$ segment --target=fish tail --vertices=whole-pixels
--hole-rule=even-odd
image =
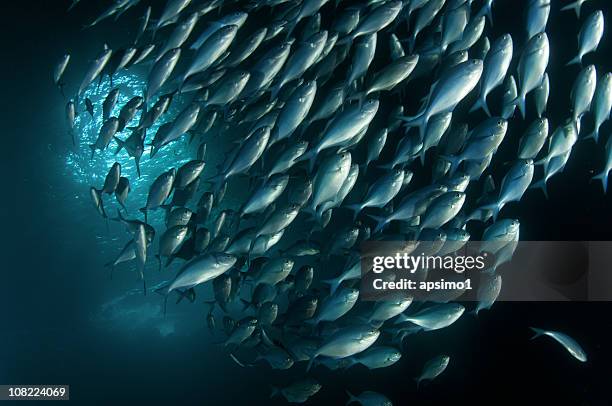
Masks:
[[[518,106],[519,110],[521,113],[522,118],[524,119],[526,114],[526,95],[522,94],[520,94],[510,103]]]
[[[478,14],[479,15],[486,15],[488,21],[491,26],[493,26],[493,19],[491,3],[489,2],[487,2]]]
[[[118,145],[117,148],[114,153],[116,156],[124,147],[124,142],[116,136],[113,136],[113,137]]]
[[[349,398],[346,404],[347,405],[351,403],[356,402],[361,404],[360,400],[350,392],[347,390],[345,390],[346,394],[350,397]]]
[[[545,334],[545,330],[533,327],[529,327],[535,334],[531,337],[531,341],[532,340]]]
[[[272,385],[270,386],[271,390],[270,398],[274,398],[274,397],[279,395],[280,393],[280,389]]]
[[[140,164],[140,158],[135,158],[135,164],[137,172],[138,178],[142,177],[141,176]]]
[[[542,190],[547,200],[549,198],[547,188],[546,182],[546,178],[544,178],[539,181],[535,182],[530,188],[536,189],[539,188]]]
[[[581,1],[576,1],[574,2],[569,4],[561,8],[561,12],[562,11],[574,10],[578,19],[580,18],[581,5]]]
[[[480,97],[474,104],[470,110],[468,111],[471,113],[476,111],[482,108],[487,115],[487,116],[491,117],[491,114],[487,104],[486,99],[485,97]]]
[[[145,207],[141,208],[138,210],[141,211],[144,215],[145,219],[145,223],[148,224],[148,209]]]
[[[582,57],[579,53],[578,55],[569,61],[568,62],[566,65],[566,66],[570,66],[571,65],[577,64],[581,65],[582,63]]]
[[[373,231],[373,235],[381,231],[387,225],[389,221],[388,217],[377,216],[373,215],[368,215],[368,217],[369,217],[376,221],[377,223]]]
[[[309,372],[313,365],[317,355],[315,354],[314,354],[309,361],[307,365],[306,372]]]
[[[451,165],[449,169],[449,175],[453,175],[456,170],[461,162],[460,158],[459,156],[451,155],[440,155],[440,157],[450,163]]]
[[[344,206],[344,207],[353,212],[353,221],[355,221],[357,217],[363,208],[362,204],[352,204],[350,205]]]
[[[316,149],[311,149],[311,150],[302,155],[299,159],[299,161],[308,161],[308,164],[309,172],[313,171],[317,156],[317,152]]]
[[[607,194],[608,174],[609,174],[608,170],[605,170],[600,173],[592,177],[592,180],[596,180],[596,179],[601,181],[604,193],[605,194]]]
[[[421,381],[421,380],[420,376],[419,378],[414,378],[414,379],[416,383],[416,387],[417,391],[418,391]]]
[[[498,216],[501,209],[499,202],[495,202],[495,203],[490,204],[480,207],[480,210],[488,210],[492,211],[493,222],[494,221],[496,221]]]
[[[593,139],[597,145],[599,137],[599,127],[596,127],[592,133],[588,135],[584,138],[585,140],[589,139]]]
[[[340,278],[336,278],[332,279],[323,280],[320,282],[330,285],[330,295],[333,295],[338,288],[341,282]]]

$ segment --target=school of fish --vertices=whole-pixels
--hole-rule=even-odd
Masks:
[[[272,392],[292,403],[304,403],[324,387],[310,375],[318,366],[341,370],[358,365],[371,369],[390,367],[401,359],[404,343],[411,335],[448,327],[466,313],[490,308],[499,294],[503,281],[494,269],[488,273],[473,310],[459,302],[462,292],[417,303],[408,297],[370,302],[360,300],[359,283],[362,273],[358,247],[362,241],[418,240],[451,243],[454,251],[470,240],[496,243],[497,266],[510,258],[519,238],[520,220],[504,217],[504,206],[520,201],[530,188],[546,192],[549,179],[562,172],[577,142],[602,142],[599,129],[609,119],[612,106],[612,74],[583,63],[585,56],[596,51],[604,32],[604,13],[600,10],[581,16],[582,0],[569,4],[552,0],[526,0],[524,24],[516,33],[487,37],[495,15],[494,0],[204,0],[170,0],[157,4],[143,0],[107,0],[107,8],[85,24],[89,30],[101,23],[140,14],[124,44],[104,45],[69,90],[65,79],[77,55],[64,54],[53,71],[53,80],[67,100],[65,110],[70,145],[80,146],[82,114],[102,118],[87,158],[111,157],[124,150],[136,165],[128,174],[119,161],[112,163],[100,184],[90,185],[89,194],[99,216],[127,230],[124,248],[107,265],[113,270],[135,270],[145,295],[154,292],[169,300],[203,306],[207,325],[233,360],[245,368],[266,364],[275,369],[303,368],[303,378]],[[578,66],[564,121],[552,122],[545,116],[552,79],[548,75],[550,47],[546,29],[550,13],[574,10],[578,23],[575,57],[566,64]],[[179,157],[164,156],[167,168],[146,181],[146,200],[136,201],[130,185],[141,178],[142,161],[153,160],[180,141],[192,147]],[[488,170],[500,145],[509,138],[518,139],[518,150],[498,180]],[[536,334],[557,340],[575,359],[586,363],[587,355],[576,341],[564,333],[533,328]],[[440,353],[425,364],[416,384],[435,379],[450,365],[450,356]],[[120,103],[125,89],[118,77],[125,72],[140,72],[144,83],[128,101]],[[392,405],[391,400],[378,392],[364,391],[357,395],[348,392],[348,401],[367,405]],[[612,165],[612,136],[605,139],[606,166],[593,178],[600,181],[605,194]],[[508,130],[511,120],[530,123],[522,135]],[[104,81],[110,90],[98,101],[89,97]],[[594,123],[590,135],[580,131],[584,116]],[[483,235],[470,234],[474,222],[486,225]],[[478,124],[467,127],[467,118],[482,117]]]

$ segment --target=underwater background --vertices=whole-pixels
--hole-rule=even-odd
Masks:
[[[282,398],[269,399],[269,384],[285,384],[304,374],[301,368],[278,372],[265,367],[241,368],[231,360],[205,326],[205,307],[199,299],[195,304],[170,305],[165,318],[161,312],[162,298],[154,295],[143,297],[133,272],[118,272],[111,281],[104,265],[124,243],[110,234],[89,201],[89,149],[84,157],[73,154],[64,119],[65,102],[50,79],[55,62],[67,50],[79,57],[72,72],[82,72],[104,43],[121,44],[125,35],[134,31],[134,16],[100,24],[95,30],[81,30],[81,25],[102,9],[98,2],[85,2],[66,14],[67,1],[35,1],[3,3],[1,123],[2,206],[2,279],[0,341],[0,384],[70,384],[72,401],[81,404],[167,403],[178,400],[186,404],[286,404]],[[612,321],[610,303],[498,303],[477,318],[467,315],[448,328],[414,338],[397,364],[374,373],[356,366],[343,374],[317,367],[315,375],[324,388],[309,401],[313,404],[345,404],[346,391],[377,390],[399,404],[550,404],[606,405],[611,403]],[[528,191],[520,204],[508,205],[504,216],[521,220],[521,240],[611,240],[612,230],[611,198],[589,179],[605,164],[603,148],[591,142],[578,142],[563,174],[550,179],[548,201],[540,191]],[[551,45],[549,72],[552,86],[547,117],[554,123],[560,123],[569,107],[569,93],[578,68],[563,66],[575,53],[579,25],[573,12],[560,13],[554,1],[547,31]],[[581,365],[556,346],[544,341],[531,342],[528,327],[533,325],[567,332],[583,345],[590,359]],[[495,1],[493,37],[507,31],[519,35],[524,33],[523,0]],[[443,351],[451,356],[452,363],[442,376],[417,390],[413,380],[425,361]],[[585,57],[585,63],[595,63],[599,72],[612,71],[612,41],[607,30],[597,52]],[[606,0],[585,2],[583,15],[601,7],[608,19],[610,7]],[[512,160],[516,146],[505,146],[497,153]],[[132,71],[119,81],[146,80]],[[608,136],[612,126],[606,122],[601,133]],[[522,132],[514,120],[509,132]]]

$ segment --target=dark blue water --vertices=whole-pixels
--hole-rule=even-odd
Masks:
[[[2,67],[2,145],[0,149],[2,172],[2,279],[0,339],[0,384],[70,384],[73,403],[122,404],[164,404],[181,399],[185,404],[270,404],[268,384],[287,384],[304,373],[299,367],[289,372],[272,371],[267,367],[241,368],[232,361],[206,329],[204,304],[170,306],[167,318],[160,317],[161,298],[125,294],[140,286],[132,272],[119,272],[112,281],[103,265],[122,242],[113,239],[118,229],[110,234],[87,200],[87,186],[66,163],[71,148],[64,121],[64,101],[50,81],[53,65],[67,49],[74,55],[74,81],[106,41],[112,46],[122,46],[125,34],[133,31],[129,24],[143,11],[141,6],[114,24],[109,22],[90,32],[79,28],[103,7],[96,4],[81,5],[67,16],[64,2],[30,1],[3,5]],[[438,404],[453,401],[470,404],[609,404],[609,366],[612,359],[612,324],[609,303],[499,303],[478,318],[465,317],[448,329],[413,337],[399,363],[375,374],[357,367],[342,375],[319,368],[313,374],[324,385],[312,404],[342,404],[347,400],[344,391],[376,390],[386,394],[398,404]],[[550,201],[536,191],[528,192],[521,203],[504,208],[506,216],[520,218],[522,240],[610,240],[612,224],[610,197],[602,195],[600,185],[588,181],[604,164],[603,148],[587,142],[578,144],[563,174],[550,180]],[[549,117],[556,126],[569,110],[569,90],[579,68],[562,66],[575,54],[578,27],[574,13],[559,14],[554,4],[548,30],[551,41],[551,104]],[[552,342],[529,342],[531,324],[570,333],[586,348],[590,362],[580,365]],[[522,1],[496,1],[494,36],[509,30],[519,45],[523,41]],[[443,351],[451,356],[451,365],[443,375],[417,392],[413,380],[425,361]],[[597,55],[586,56],[586,63],[596,63],[599,73],[612,70],[610,34],[606,33]],[[606,0],[588,2],[583,8],[584,15],[598,7],[608,9]],[[499,150],[511,159],[515,147]],[[514,121],[509,131],[520,131],[521,122]],[[601,133],[607,135],[612,127],[607,122]]]

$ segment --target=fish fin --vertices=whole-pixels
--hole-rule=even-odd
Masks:
[[[241,367],[249,367],[254,365],[245,364],[240,361],[233,353],[231,353],[229,354],[233,361]]]
[[[460,157],[455,155],[445,155],[441,154],[438,156],[451,164],[451,165],[448,172],[451,177],[457,169],[461,162]]]
[[[545,334],[546,331],[545,330],[533,327],[529,327],[535,334],[531,337],[531,341],[532,340],[541,336]]]
[[[485,97],[480,97],[474,104],[470,110],[468,111],[471,113],[476,111],[482,108],[487,115],[487,116],[491,117],[491,114],[487,104],[486,99]]]
[[[586,140],[589,139],[593,139],[597,145],[599,137],[599,128],[595,128],[593,132],[583,138]]]
[[[338,288],[342,281],[338,278],[333,278],[335,279],[331,279],[323,280],[320,282],[330,285],[330,295],[333,295]]]
[[[142,207],[144,208],[140,208],[139,211],[143,213],[145,218],[145,223],[148,224],[148,211],[146,207]]]
[[[547,190],[546,179],[547,178],[544,178],[539,181],[536,182],[529,187],[535,189],[539,188],[542,190],[547,200],[549,198]]]
[[[123,141],[116,136],[113,136],[113,137],[118,145],[117,148],[114,153],[116,156],[124,147],[124,141]]]
[[[490,210],[492,215],[494,223],[496,220],[497,222],[497,218],[501,209],[499,202],[493,202],[495,203],[488,204],[480,207],[479,210]]]
[[[346,393],[349,397],[348,402],[347,400],[346,405],[350,404],[351,403],[356,402],[361,404],[361,403],[357,397],[352,394],[352,393],[347,390],[345,390]]]
[[[354,222],[363,208],[362,204],[353,204],[349,205],[343,206],[347,209],[353,212],[353,220]]]
[[[270,398],[274,398],[274,397],[279,395],[281,393],[280,389],[272,385],[270,386],[271,390]]]
[[[312,367],[317,356],[317,354],[314,354],[310,359],[307,365],[306,372],[309,372]]]
[[[379,232],[389,223],[389,219],[386,217],[379,216],[368,214],[366,215],[371,218],[377,222],[377,223],[373,231],[373,235]]]
[[[605,194],[607,194],[608,174],[610,173],[606,170],[605,170],[600,173],[592,177],[592,180],[596,180],[596,179],[601,181],[604,193]]]
[[[89,144],[89,148],[90,148],[92,152],[91,153],[91,159],[93,159],[95,151],[95,144]]]
[[[579,0],[565,6],[561,8],[561,11],[565,11],[574,10],[578,19],[580,18],[581,4],[582,2]]]
[[[566,66],[571,66],[569,65],[577,64],[581,65],[582,63],[582,57],[579,53],[578,55],[566,63]]]
[[[524,120],[526,113],[526,97],[525,95],[521,95],[519,94],[511,103],[518,107],[522,117]]]

